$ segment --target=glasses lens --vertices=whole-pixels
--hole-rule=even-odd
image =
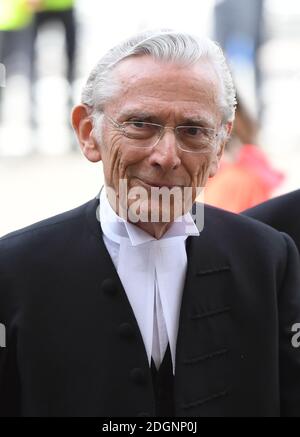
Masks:
[[[181,147],[185,150],[189,151],[200,152],[204,153],[210,151],[213,143],[214,137],[214,131],[213,129],[196,126],[180,126],[176,128],[177,137]]]
[[[130,144],[135,146],[142,147],[151,147],[159,137],[161,132],[162,128],[161,126],[145,122],[135,121],[133,122],[127,122],[123,123],[123,130],[126,137],[130,140]]]

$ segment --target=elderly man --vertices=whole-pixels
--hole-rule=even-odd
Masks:
[[[300,416],[300,350],[292,345],[292,328],[300,319],[300,286],[298,253],[289,237],[253,220],[210,207],[204,207],[204,229],[201,204],[196,215],[196,226],[189,211],[199,190],[216,171],[234,119],[235,95],[231,77],[220,49],[211,41],[172,31],[139,34],[109,51],[93,70],[83,91],[81,104],[73,109],[72,120],[83,153],[88,160],[103,163],[105,186],[97,198],[73,210],[11,234],[0,240],[0,320],[7,328],[6,348],[0,349],[0,410],[2,415],[49,416]],[[160,189],[170,195],[161,196]]]

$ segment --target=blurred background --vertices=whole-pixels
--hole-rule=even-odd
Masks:
[[[103,2],[95,0],[0,0],[0,235],[79,205],[96,195],[103,182],[101,163],[92,165],[81,155],[70,124],[70,111],[73,104],[79,101],[81,88],[90,70],[101,56],[113,45],[135,32],[150,28],[174,28],[212,37],[219,42],[226,52],[238,91],[238,110],[234,133],[228,146],[218,175],[209,182],[205,197],[207,202],[237,212],[275,195],[300,188],[300,123],[298,119],[298,103],[300,95],[300,0],[190,0],[184,3],[179,0],[153,0],[147,3],[140,0]]]

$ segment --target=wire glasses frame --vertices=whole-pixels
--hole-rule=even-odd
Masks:
[[[170,129],[174,131],[179,149],[185,152],[192,153],[208,153],[212,151],[215,140],[219,135],[214,128],[209,128],[201,126],[176,126],[178,127],[164,126],[159,124],[141,121],[126,121],[120,124],[108,115],[104,114],[105,118],[114,126],[127,138],[133,141],[129,141],[130,146],[141,148],[152,148],[156,146],[162,138],[166,129]]]

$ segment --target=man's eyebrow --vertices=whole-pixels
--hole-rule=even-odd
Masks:
[[[190,125],[195,126],[212,127],[213,125],[213,120],[209,118],[196,116],[195,117],[189,116],[191,117],[186,117],[182,120],[180,124],[189,126]]]
[[[157,123],[161,123],[162,121],[157,115],[157,113],[154,113],[137,109],[128,109],[123,111],[121,111],[118,118],[120,121],[124,121],[128,120],[132,118],[138,119],[143,121],[147,121]],[[214,124],[212,117],[207,117],[195,115],[195,116],[190,115],[182,118],[178,125],[185,126],[195,126],[212,127]]]
[[[131,118],[134,118],[144,120],[153,119],[158,117],[153,113],[147,112],[141,110],[135,109],[137,110],[134,109],[130,110],[126,110],[120,113],[118,118],[123,120],[127,120]]]

